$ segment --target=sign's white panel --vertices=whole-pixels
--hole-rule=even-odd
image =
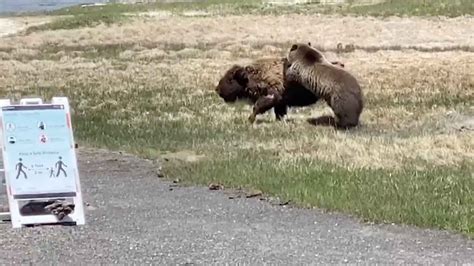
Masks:
[[[63,105],[44,105],[40,106],[22,105],[2,107],[3,115],[4,141],[5,167],[10,183],[12,196],[72,192],[76,192],[75,161],[73,156],[74,144],[70,137],[70,125],[67,114]]]

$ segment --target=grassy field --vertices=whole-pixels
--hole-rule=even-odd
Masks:
[[[349,213],[370,221],[403,223],[454,230],[472,236],[474,232],[474,77],[472,31],[472,18],[430,19],[396,17],[381,19],[335,15],[314,16],[303,13],[262,14],[255,12],[218,16],[189,11],[155,10],[117,23],[71,27],[46,26],[4,39],[0,42],[0,96],[16,98],[30,96],[46,97],[66,95],[71,99],[74,109],[75,134],[83,145],[125,150],[164,162],[165,175],[173,179],[179,178],[188,184],[220,183],[227,187],[244,187],[257,189],[303,206],[313,206]],[[272,113],[259,117],[255,125],[249,125],[247,119],[251,107],[241,103],[230,105],[224,103],[214,92],[214,87],[222,73],[234,63],[248,63],[254,58],[284,55],[294,41],[310,41],[325,51],[330,59],[339,59],[358,78],[363,87],[366,103],[360,128],[346,132],[310,125],[306,119],[332,113],[323,102],[311,107],[291,109],[286,122],[276,122]],[[356,51],[335,53],[338,42],[357,45]]]
[[[185,15],[191,11],[195,12],[194,16],[237,15],[248,14],[263,15],[308,14],[331,14],[336,13],[346,15],[366,16],[366,15],[382,17],[393,16],[444,16],[453,17],[474,14],[474,3],[470,0],[391,0],[376,4],[367,5],[365,0],[353,0],[344,5],[321,5],[317,4],[283,5],[276,5],[260,0],[206,0],[188,3],[179,2],[175,3],[146,3],[129,5],[123,4],[110,4],[105,6],[89,7],[76,6],[48,12],[47,15],[62,16],[53,22],[45,25],[31,27],[28,32],[46,30],[68,29],[95,26],[103,23],[107,24],[124,22],[131,16],[152,11],[166,11],[175,14]],[[35,12],[30,15],[44,15],[45,12]]]
[[[199,10],[211,14],[230,14],[234,15],[247,14],[260,14],[260,15],[293,13],[306,14],[312,14],[316,12],[325,13],[336,13],[363,15],[382,16],[400,15],[429,16],[435,16],[440,15],[453,17],[461,15],[469,15],[474,13],[474,4],[469,0],[389,0],[378,4],[368,5],[364,3],[370,2],[365,0],[349,0],[347,5],[320,5],[316,3],[295,5],[275,5],[267,1],[255,0],[205,0],[188,3],[149,3],[130,5],[116,4],[108,5],[104,7],[96,7],[84,8],[78,7],[68,8],[57,11],[53,11],[52,14],[59,15],[72,15],[89,14],[93,12],[99,11],[104,14],[116,13],[145,12],[152,10],[167,10],[176,13],[185,12],[191,10]]]

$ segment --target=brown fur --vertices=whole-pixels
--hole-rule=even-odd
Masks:
[[[257,114],[262,114],[273,108],[277,120],[281,120],[286,115],[288,107],[297,106],[307,106],[316,103],[319,98],[314,94],[295,81],[291,81],[284,83],[284,72],[286,68],[287,62],[286,58],[266,58],[255,60],[252,64],[245,66],[234,65],[222,76],[215,90],[225,102],[234,102],[237,100],[247,100],[254,105],[252,114],[250,115],[249,120],[252,124],[255,121]],[[338,62],[333,63],[343,66],[344,65]],[[291,87],[291,90],[286,89]]]
[[[359,118],[363,108],[363,97],[361,89],[356,79],[348,72],[342,68],[334,66],[334,64],[328,61],[322,53],[308,44],[294,44],[291,48],[287,58],[288,60],[288,67],[285,72],[285,80],[297,82],[312,92],[318,97],[323,98],[333,110],[335,114],[335,127],[346,129],[359,125]]]

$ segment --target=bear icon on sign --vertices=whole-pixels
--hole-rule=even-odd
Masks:
[[[44,134],[40,136],[40,142],[42,143],[46,143],[47,141],[47,139],[46,134],[45,136]]]

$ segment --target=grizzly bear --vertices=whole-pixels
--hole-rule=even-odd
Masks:
[[[227,103],[232,103],[238,100],[245,100],[253,104],[253,110],[248,119],[250,123],[254,122],[258,114],[262,114],[273,108],[277,120],[281,120],[287,113],[288,107],[300,107],[312,105],[318,101],[319,97],[315,94],[301,85],[296,81],[292,81],[284,82],[284,72],[287,67],[288,62],[286,58],[265,58],[258,59],[246,66],[235,65],[226,71],[219,81],[215,89],[219,96]],[[345,66],[339,62],[331,62],[342,67]]]
[[[285,82],[296,82],[312,92],[316,97],[324,99],[334,112],[335,116],[332,123],[337,129],[346,129],[354,127],[359,124],[359,118],[364,106],[362,92],[359,84],[355,77],[343,68],[334,66],[320,51],[308,44],[297,43],[293,44],[287,56],[288,63],[285,72]]]

